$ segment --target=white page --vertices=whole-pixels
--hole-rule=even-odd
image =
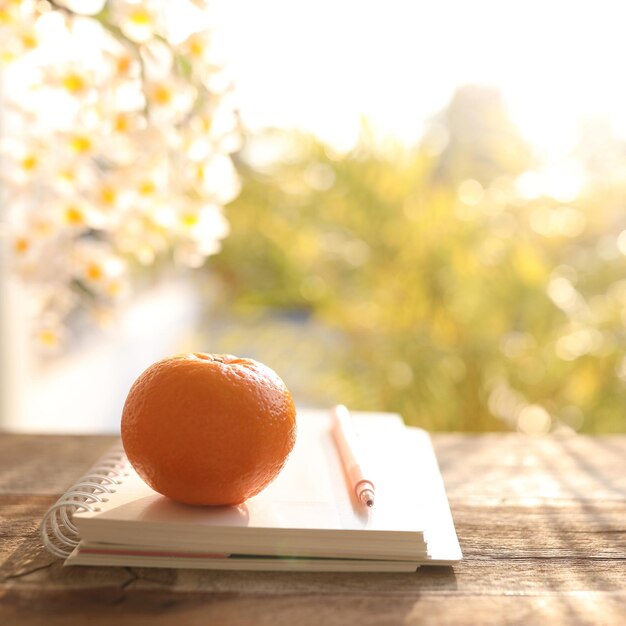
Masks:
[[[420,566],[414,562],[406,561],[332,559],[321,558],[317,559],[304,558],[254,557],[212,558],[178,556],[174,558],[154,556],[110,554],[91,554],[75,550],[66,561],[65,565],[80,565],[142,567],[171,567],[193,569],[249,571],[305,571],[328,572],[414,572]]]
[[[74,515],[80,530],[86,532],[93,521],[122,522],[141,522],[137,528],[150,524],[174,524],[192,527],[218,527],[231,530],[238,529],[364,530],[390,532],[419,532],[424,529],[417,500],[405,496],[414,486],[414,480],[403,475],[405,452],[405,442],[402,435],[404,427],[400,417],[388,414],[355,414],[354,420],[377,490],[376,506],[369,510],[357,503],[348,484],[330,432],[330,416],[324,411],[299,411],[298,416],[298,433],[296,445],[285,467],[274,482],[258,495],[236,507],[196,507],[176,503],[154,492],[132,471],[98,513],[81,512]]]
[[[440,473],[428,434],[418,428],[405,428],[400,417],[392,414],[355,413],[354,421],[364,455],[368,460],[368,474],[377,485],[376,504],[372,510],[364,509],[352,495],[330,432],[330,417],[326,411],[298,411],[298,437],[294,452],[276,481],[260,494],[238,507],[194,507],[175,503],[153,492],[133,472],[99,514],[77,514],[77,523],[85,541],[103,546],[107,543],[136,547],[228,553],[412,560],[424,563],[450,563],[462,558]],[[428,547],[424,541],[424,534],[429,538]]]

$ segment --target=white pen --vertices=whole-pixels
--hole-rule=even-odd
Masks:
[[[331,408],[332,423],[332,433],[340,455],[344,468],[356,495],[358,501],[364,505],[371,508],[374,504],[375,496],[375,487],[372,481],[367,478],[364,472],[363,466],[358,456],[358,446],[348,409],[343,405],[338,405]]]

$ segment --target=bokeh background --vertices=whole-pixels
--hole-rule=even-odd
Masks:
[[[116,430],[122,402],[133,379],[151,362],[167,353],[187,350],[232,353],[261,360],[279,372],[301,406],[323,407],[340,402],[356,409],[400,412],[407,422],[433,430],[611,433],[626,429],[626,87],[619,77],[626,44],[620,32],[625,15],[619,3],[517,2],[294,2],[232,0],[212,3],[210,45],[234,77],[234,100],[242,142],[229,152],[241,185],[223,211],[230,230],[202,266],[184,270],[167,249],[148,266],[131,262],[132,290],[108,315],[69,315],[56,335],[44,334],[30,314],[33,290],[26,292],[7,261],[4,268],[3,357],[4,425],[11,429],[67,431]]]

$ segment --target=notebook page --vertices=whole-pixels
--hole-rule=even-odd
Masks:
[[[355,425],[377,490],[376,505],[369,510],[357,504],[347,483],[339,457],[330,434],[330,417],[326,411],[298,411],[298,433],[296,445],[285,467],[274,482],[258,495],[237,507],[193,507],[176,503],[154,492],[130,469],[130,475],[98,513],[81,512],[74,516],[80,531],[87,537],[89,522],[138,522],[163,526],[174,524],[189,528],[206,527],[235,532],[244,529],[363,530],[421,532],[425,524],[419,499],[408,494],[415,494],[416,478],[410,458],[416,452],[408,452],[402,419],[390,414],[354,414]]]
[[[411,563],[436,564],[449,564],[460,560],[462,555],[441,476],[438,469],[436,458],[427,432],[413,427],[405,429],[404,435],[414,453],[413,458],[419,477],[428,477],[428,480],[419,480],[419,501],[424,505],[427,545],[423,555],[414,555]],[[105,560],[108,564],[181,567],[217,567],[212,561],[207,561],[207,557],[226,556],[213,554],[209,555],[193,547],[185,551],[168,552],[157,546],[130,546],[122,544],[102,543],[86,544],[82,542],[79,550],[75,551],[66,564],[100,564]],[[358,567],[368,571],[379,571],[380,561],[373,561],[371,566],[362,557],[358,557]],[[354,571],[349,559],[343,559],[347,569]],[[397,563],[404,561],[403,565],[407,565],[405,557],[395,557]],[[308,562],[307,559],[295,559],[301,563]],[[269,560],[272,570],[274,565]]]
[[[426,431],[409,426],[406,430],[406,435],[411,447],[423,451],[417,459],[418,465],[418,474],[430,477],[420,483],[420,489],[422,501],[428,504],[424,508],[425,529],[424,533],[427,544],[427,554],[425,560],[434,564],[455,562],[463,559],[442,477],[438,465],[434,450],[430,444],[430,438]]]
[[[383,560],[314,558],[298,557],[291,558],[273,557],[250,557],[242,555],[234,555],[223,558],[206,558],[195,556],[185,557],[181,555],[176,557],[134,554],[121,554],[113,553],[95,554],[76,549],[66,561],[64,565],[89,565],[145,567],[171,567],[191,569],[250,571],[297,571],[336,572],[414,572],[420,565],[411,561],[387,561]]]

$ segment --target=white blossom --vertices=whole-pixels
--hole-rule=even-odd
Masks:
[[[130,289],[129,269],[133,264],[148,265],[170,252],[175,260],[195,268],[217,251],[229,228],[222,209],[239,192],[239,180],[229,155],[240,148],[241,136],[230,93],[232,85],[213,53],[205,3],[188,0],[61,0],[51,3],[23,0],[0,0],[0,61],[3,65],[3,91],[4,135],[0,148],[1,189],[8,211],[3,230],[9,236],[13,267],[37,293],[38,338],[46,348],[55,349],[66,335],[62,322],[77,306],[91,312],[99,322],[107,317],[112,305]]]

